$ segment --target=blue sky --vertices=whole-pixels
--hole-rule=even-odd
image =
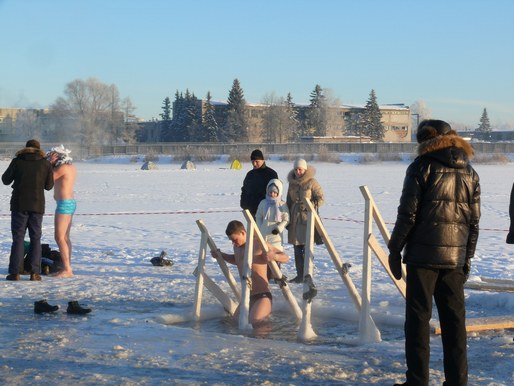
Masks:
[[[402,103],[409,105],[422,99],[432,111],[432,117],[462,124],[472,128],[477,127],[482,111],[486,107],[493,127],[509,123],[514,130],[514,0],[438,0],[428,1],[384,0],[340,1],[268,0],[253,1],[161,0],[0,0],[0,34],[2,38],[0,65],[0,107],[47,107],[62,95],[66,84],[76,79],[96,78],[104,83],[117,85],[122,97],[130,97],[137,109],[135,114],[144,119],[158,118],[164,97],[173,98],[176,90],[189,90],[202,99],[209,90],[214,100],[226,100],[234,79],[238,77],[248,102],[262,102],[266,95],[285,97],[289,91],[295,103],[305,103],[317,83],[345,104],[364,104],[368,98],[371,88],[375,90],[379,104]]]

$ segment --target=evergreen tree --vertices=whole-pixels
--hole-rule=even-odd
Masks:
[[[243,92],[238,79],[235,79],[231,88],[227,102],[228,106],[227,118],[224,127],[224,140],[230,141],[245,142],[248,140],[247,125],[245,114],[245,107],[246,103]]]
[[[292,99],[291,93],[288,93],[286,99],[286,111],[288,119],[288,128],[286,133],[288,140],[299,141],[301,136],[301,132],[298,117],[298,113]]]
[[[484,140],[490,140],[492,128],[491,127],[490,122],[486,108],[484,108],[480,119],[480,123],[478,128],[476,130],[478,133],[480,138]]]
[[[164,139],[170,137],[171,135],[170,130],[171,132],[171,125],[172,121],[171,112],[171,102],[169,97],[166,97],[163,101],[162,109],[162,113],[160,114],[161,120],[161,135],[160,137]]]
[[[309,134],[317,136],[326,136],[327,116],[327,105],[323,90],[320,85],[316,85],[314,90],[310,93],[310,105],[307,114],[307,118],[309,130]]]
[[[173,112],[172,116],[172,120],[167,133],[163,134],[163,138],[162,136],[163,141],[168,142],[177,142],[179,138],[178,132],[180,127],[182,127],[183,123],[183,114],[181,113],[183,102],[183,95],[176,89],[175,98],[172,107]]]
[[[186,123],[184,128],[182,137],[184,142],[195,142],[202,141],[202,136],[201,123],[202,119],[201,112],[201,108],[195,95],[186,90],[185,113],[186,111]]]
[[[203,116],[203,126],[205,130],[205,141],[210,142],[217,142],[219,139],[219,129],[218,124],[215,117],[214,107],[211,103],[211,95],[208,91],[206,99]]]
[[[363,116],[363,122],[364,126],[362,132],[363,135],[369,136],[372,140],[379,141],[383,141],[384,135],[384,128],[381,121],[382,115],[378,106],[375,91],[372,89],[370,93],[369,98],[366,104],[365,109]]]
[[[197,131],[201,121],[201,116],[196,97],[187,88],[185,94],[179,93],[177,89],[173,105],[173,117],[171,127],[171,135],[165,140],[176,142],[184,142],[196,140]]]

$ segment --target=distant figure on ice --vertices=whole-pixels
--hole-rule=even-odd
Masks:
[[[251,270],[251,278],[252,282],[250,296],[249,321],[255,328],[271,314],[272,308],[272,296],[267,276],[267,265],[269,261],[275,261],[279,263],[286,263],[290,258],[282,251],[268,243],[268,252],[264,251],[256,241],[253,250],[253,258]],[[233,255],[219,251],[223,259],[227,262],[237,266],[242,285],[246,285],[242,278],[243,272],[244,255],[247,233],[242,222],[235,220],[229,222],[225,232],[227,236],[233,243]],[[238,316],[239,307],[234,315]],[[214,258],[214,251],[210,253]]]
[[[479,176],[469,163],[474,153],[471,145],[453,131],[448,123],[440,120],[424,120],[419,124],[417,132],[418,156],[408,168],[405,177],[396,221],[389,243],[389,266],[394,276],[398,281],[402,276],[401,262],[403,249],[403,260],[407,267],[406,288],[405,344],[407,368],[405,385],[427,386],[429,382],[430,334],[429,321],[432,315],[432,296],[435,300],[441,324],[444,359],[445,385],[464,386],[468,381],[467,342],[465,322],[464,285],[470,271],[470,260],[474,255],[479,232],[480,206],[480,193]]]
[[[76,178],[76,169],[72,162],[72,158],[68,155],[72,152],[62,145],[54,147],[47,153],[47,157],[53,168],[53,174],[55,183],[54,190],[54,198],[56,201],[56,206],[54,222],[54,235],[62,260],[63,270],[53,275],[56,277],[70,277],[74,275],[71,266],[72,245],[70,235],[73,215],[76,209],[76,203],[73,190]]]
[[[252,216],[255,217],[259,203],[266,197],[266,189],[268,182],[272,179],[279,179],[276,171],[266,165],[262,151],[258,149],[251,152],[251,160],[253,169],[248,172],[243,182],[243,185],[241,189],[240,206],[243,209],[248,209]]]
[[[508,234],[506,239],[506,243],[509,244],[514,244],[514,184],[513,184],[510,196],[509,213],[510,221],[510,225]]]
[[[289,183],[287,197],[287,203],[290,214],[290,224],[288,230],[288,242],[294,246],[294,253],[297,276],[289,282],[296,283],[302,283],[304,279],[304,268],[305,252],[306,230],[308,212],[303,202],[304,197],[310,200],[316,208],[324,204],[324,197],[322,189],[318,181],[314,178],[316,171],[312,166],[308,166],[304,159],[299,158],[293,163],[293,168],[289,173],[287,178]]]
[[[283,184],[279,179],[273,179],[269,181],[266,189],[267,193],[266,198],[261,201],[258,207],[257,212],[255,217],[256,223],[261,233],[267,242],[280,250],[283,250],[282,234],[289,222],[289,211],[286,202],[282,200]]]
[[[20,271],[23,267],[24,249],[24,238],[28,228],[30,243],[28,258],[30,262],[30,281],[40,281],[42,252],[41,241],[43,216],[45,209],[45,201],[44,190],[53,189],[54,183],[51,164],[45,158],[45,152],[41,151],[39,141],[32,139],[27,141],[25,147],[17,152],[15,156],[2,176],[2,182],[6,185],[12,184],[12,193],[10,202],[12,242],[7,281],[20,281]]]

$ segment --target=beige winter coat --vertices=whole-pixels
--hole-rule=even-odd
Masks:
[[[289,184],[286,202],[290,213],[290,224],[288,228],[288,243],[295,245],[305,245],[306,233],[306,227],[308,211],[303,203],[303,199],[306,198],[312,202],[316,202],[319,208],[324,202],[323,192],[320,185],[314,177],[316,172],[315,168],[308,166],[306,172],[302,177],[298,178],[295,174],[294,170],[290,171],[287,178]]]

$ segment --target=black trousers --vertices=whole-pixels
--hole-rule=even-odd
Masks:
[[[30,245],[28,256],[31,266],[31,273],[41,273],[41,257],[42,253],[41,246],[42,224],[43,214],[31,212],[19,212],[13,211],[11,214],[11,229],[13,242],[12,242],[9,266],[9,274],[18,274],[23,265],[24,251],[24,240],[27,229],[29,230]]]
[[[429,378],[430,338],[430,328],[429,323],[432,313],[432,299],[434,297],[438,311],[442,334],[442,341],[444,357],[445,386],[466,386],[468,381],[467,344],[467,338],[465,326],[464,283],[465,278],[461,268],[453,269],[434,269],[424,268],[407,265],[406,319],[405,324],[405,340],[407,371],[407,385],[428,386]]]

